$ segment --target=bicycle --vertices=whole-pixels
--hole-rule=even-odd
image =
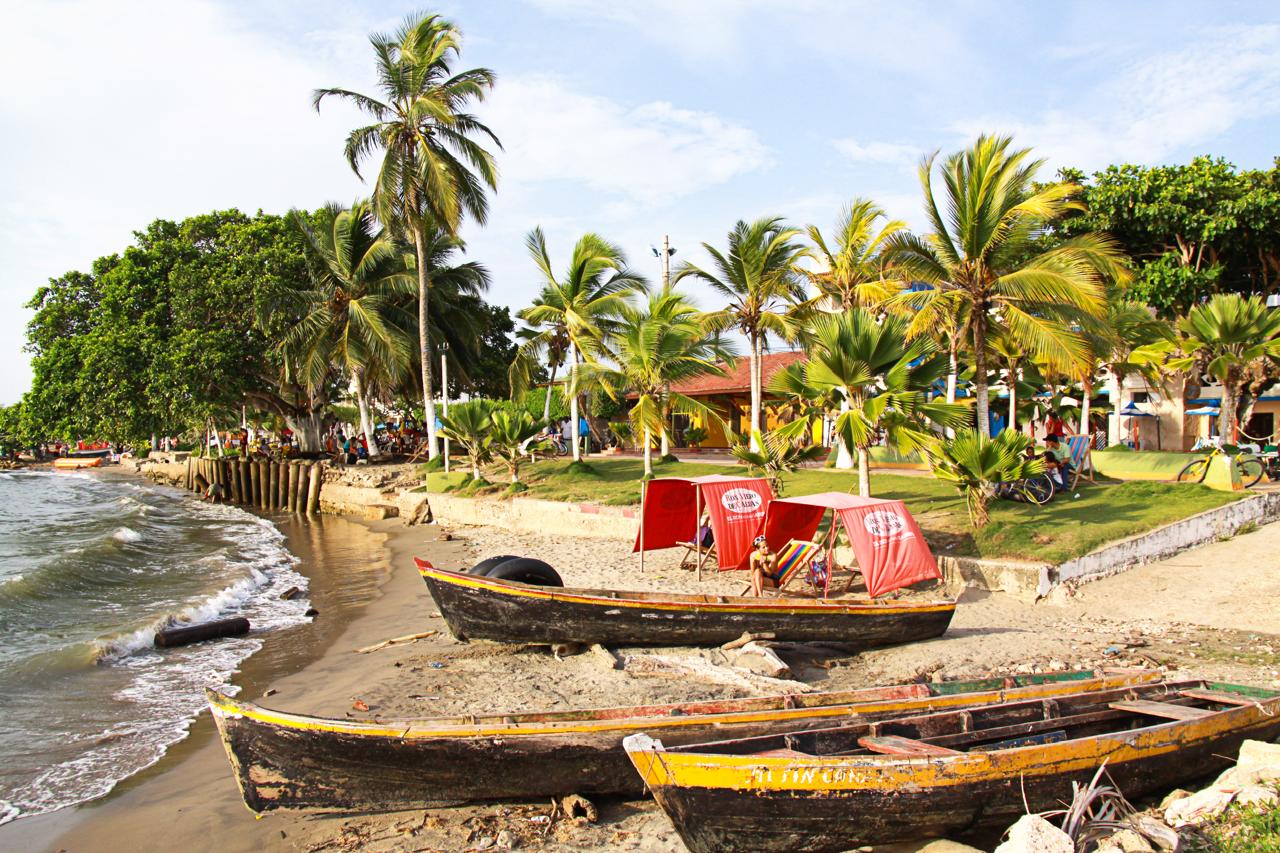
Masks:
[[[1033,504],[1039,506],[1043,506],[1052,500],[1058,489],[1057,484],[1051,476],[1047,473],[1038,476],[997,484],[995,497]]]
[[[1233,463],[1239,471],[1241,482],[1245,488],[1250,488],[1260,481],[1265,471],[1264,462],[1254,454],[1242,450],[1234,445],[1211,446],[1207,455],[1190,462],[1181,469],[1175,481],[1182,483],[1201,483],[1206,477],[1212,459],[1218,456],[1225,455],[1232,457]]]

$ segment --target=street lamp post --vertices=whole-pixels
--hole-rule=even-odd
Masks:
[[[664,235],[662,251],[655,247],[651,247],[655,255],[660,258],[662,265],[662,283],[664,292],[670,285],[670,257],[677,251],[670,246],[669,235]],[[664,414],[664,423],[660,439],[660,456],[664,458],[670,454],[669,425]],[[669,385],[667,391],[669,392]]]

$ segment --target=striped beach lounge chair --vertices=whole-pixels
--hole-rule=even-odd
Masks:
[[[1066,435],[1065,440],[1069,464],[1072,469],[1072,478],[1069,488],[1074,489],[1083,476],[1091,482],[1095,482],[1091,452],[1091,435]]]
[[[776,569],[771,577],[777,591],[781,590],[807,567],[822,550],[822,545],[809,541],[792,539],[783,547],[776,556]],[[810,583],[816,587],[821,586],[825,589],[826,572],[821,579],[810,577]]]

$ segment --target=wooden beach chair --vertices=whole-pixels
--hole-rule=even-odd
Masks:
[[[1068,461],[1072,468],[1072,478],[1068,488],[1074,490],[1083,476],[1090,482],[1095,482],[1091,455],[1092,437],[1088,435],[1074,434],[1064,437],[1068,454]]]
[[[821,544],[810,541],[792,539],[776,555],[776,568],[771,578],[775,585],[774,590],[777,595],[805,569],[811,566],[815,558],[823,549]],[[824,596],[830,575],[829,567],[821,579],[808,575],[808,581],[817,593],[820,585]]]
[[[677,542],[676,544],[685,549],[680,562],[680,568],[689,570],[697,568],[700,558],[704,565],[708,562],[716,560],[716,552],[714,540],[707,542],[710,537],[710,528],[703,524],[695,534],[695,539],[700,541],[704,544],[699,545],[697,541]]]

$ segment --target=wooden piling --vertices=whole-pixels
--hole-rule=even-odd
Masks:
[[[288,512],[292,513],[297,511],[297,504],[298,464],[296,461],[289,465],[286,489],[287,493],[286,504],[286,508]]]
[[[278,485],[275,493],[277,509],[283,511],[287,509],[287,496],[288,474],[290,463],[287,461],[282,461],[278,467]]]
[[[242,494],[243,494],[239,460],[233,459],[229,461],[231,488],[231,498],[233,503],[238,504],[242,503]]]
[[[238,464],[241,484],[241,500],[242,504],[246,504],[250,503],[252,493],[249,470],[249,462],[247,458],[241,458]]]
[[[277,504],[276,499],[279,486],[279,466],[277,462],[273,461],[268,461],[267,489],[267,510],[274,510]]]
[[[269,493],[269,460],[262,460],[258,462],[259,472],[259,482],[260,490],[258,496],[258,508],[262,510],[267,510],[267,501]]]
[[[246,497],[246,504],[252,506],[256,506],[258,501],[257,496],[259,492],[259,468],[256,460],[250,460],[248,470],[250,481],[250,487]]]
[[[307,507],[306,511],[308,515],[313,515],[319,512],[319,498],[321,486],[322,468],[319,462],[311,463],[309,470],[307,501]]]

